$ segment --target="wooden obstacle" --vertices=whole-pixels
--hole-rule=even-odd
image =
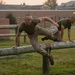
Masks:
[[[17,53],[20,54],[28,53],[35,52],[35,51],[31,45],[29,45],[27,46],[17,47],[17,49],[11,48],[4,48],[0,49],[0,56],[9,55],[13,55]],[[52,50],[57,49],[71,48],[75,48],[75,41],[74,43],[70,42],[65,43],[63,42],[55,42],[57,43],[47,44],[40,44],[40,46],[45,49],[49,48],[47,49],[51,48]]]
[[[17,49],[11,48],[6,48],[0,49],[0,56],[12,55],[21,54],[28,53],[35,52],[34,48],[30,45],[26,46],[18,47]],[[49,48],[50,49],[55,50],[53,49],[58,49],[71,48],[75,48],[75,41],[74,43],[72,42],[65,42],[67,43],[61,42],[56,43],[58,42],[50,44],[41,44],[40,46],[48,51],[46,52],[49,52]],[[43,73],[45,74],[49,74],[50,70],[49,58],[48,60],[48,58],[44,56],[43,59]]]

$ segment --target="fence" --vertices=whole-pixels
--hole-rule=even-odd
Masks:
[[[0,37],[12,37],[16,36],[17,32],[17,26],[19,25],[0,25],[0,29],[15,29],[15,34],[0,34]],[[20,36],[24,36],[24,42],[26,42],[26,38],[27,34],[23,34]],[[18,46],[20,46],[20,37],[19,39]]]

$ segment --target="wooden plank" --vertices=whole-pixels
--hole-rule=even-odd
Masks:
[[[12,37],[16,36],[16,34],[0,34],[0,37]],[[21,34],[21,36],[27,36],[27,34]]]
[[[14,29],[19,25],[0,25],[0,29]]]

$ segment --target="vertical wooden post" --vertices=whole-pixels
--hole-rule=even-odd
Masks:
[[[43,56],[43,74],[48,75],[50,72],[50,67],[49,58],[47,56]],[[48,47],[46,50],[49,54],[50,52],[50,51]]]
[[[18,46],[20,46],[20,38],[19,36]],[[19,27],[16,27],[15,30],[15,34],[17,34],[17,28]]]
[[[24,43],[26,43],[26,35],[24,35]]]

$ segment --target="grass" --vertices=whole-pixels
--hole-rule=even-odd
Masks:
[[[29,53],[27,54],[16,55],[8,56],[4,56],[0,57],[0,75],[43,75],[42,70],[42,56],[40,54],[36,53]],[[50,66],[50,75],[75,75],[75,48],[71,49],[70,48],[68,49],[56,50],[52,50],[52,54],[54,55],[55,64],[54,66]],[[0,48],[4,48],[13,47],[15,38],[11,37],[10,40],[4,40],[0,39]],[[28,37],[25,44],[23,41],[23,37],[21,37],[21,46],[24,45],[29,45],[30,43]],[[39,36],[39,42],[42,43],[49,43],[53,42],[49,40],[47,41],[42,42],[41,40],[42,36]],[[71,37],[74,41],[75,37],[75,29],[72,29],[72,37]],[[67,40],[68,40],[67,37],[67,30],[65,30],[65,32],[64,39]]]

